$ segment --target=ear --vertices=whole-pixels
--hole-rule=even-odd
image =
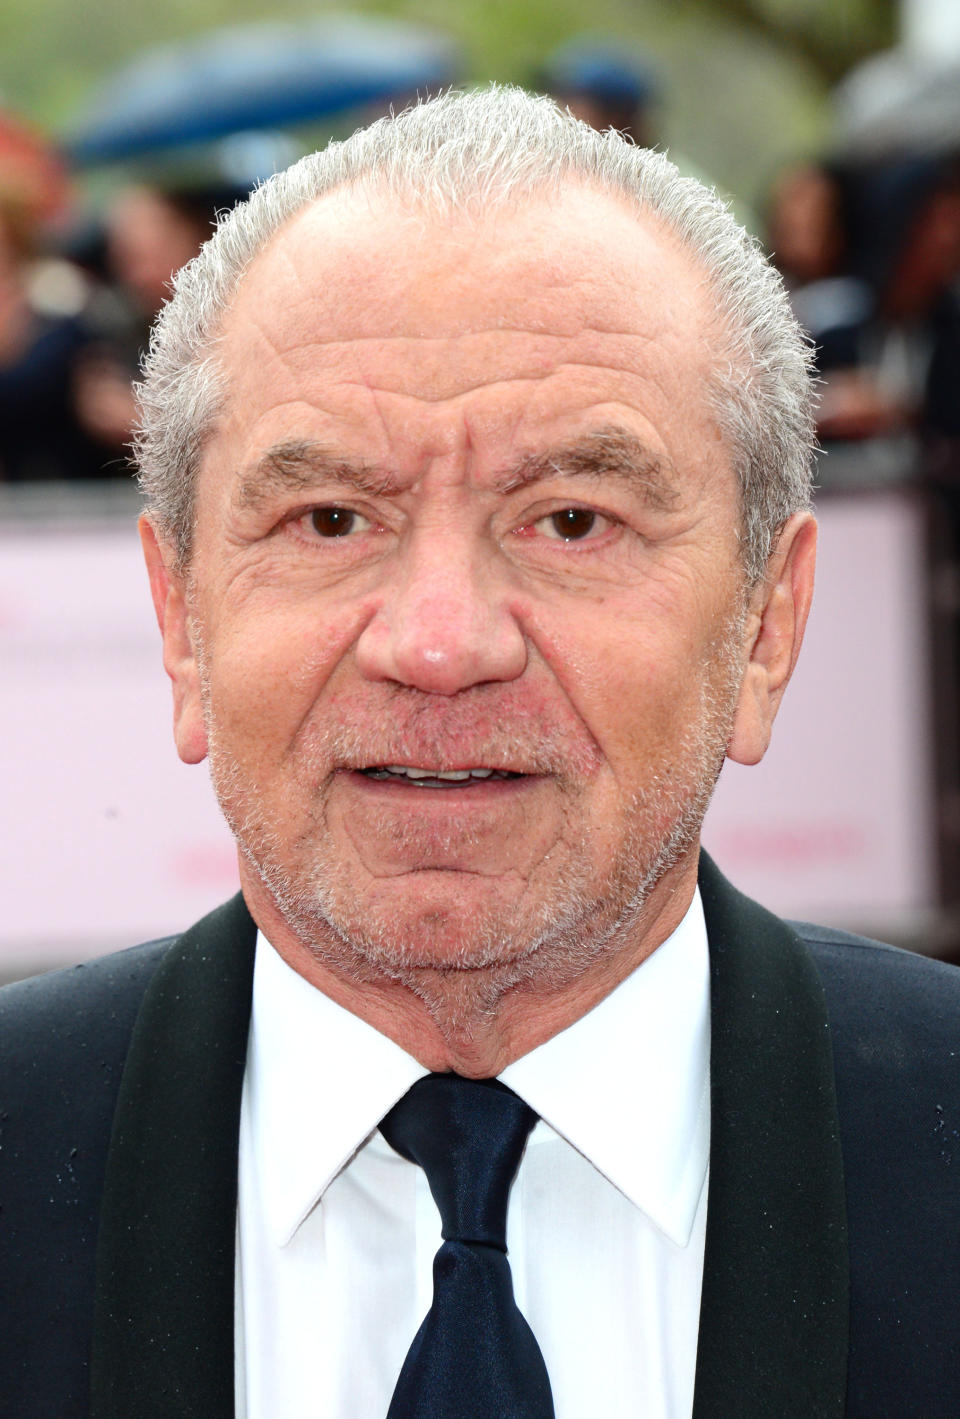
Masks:
[[[774,718],[798,657],[813,593],[817,529],[811,513],[796,513],[785,523],[768,562],[766,574],[751,596],[746,628],[748,657],[735,712],[726,757],[748,766],[760,762],[769,744]]]
[[[176,569],[172,549],[159,536],[148,516],[140,517],[138,526],[149,577],[152,597],[163,644],[163,663],[172,683],[174,708],[174,736],[179,756],[186,764],[200,763],[207,755],[207,740],[203,714],[199,670],[191,630],[191,620],[185,578]]]

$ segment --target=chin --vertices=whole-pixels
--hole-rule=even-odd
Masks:
[[[315,895],[315,911],[321,922],[372,965],[390,974],[415,970],[442,971],[474,971],[512,966],[540,947],[546,913],[491,890],[491,878],[445,872],[415,874],[415,879],[397,885],[397,891],[378,883],[375,891],[347,899],[343,890],[322,888]]]

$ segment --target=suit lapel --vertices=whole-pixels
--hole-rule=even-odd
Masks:
[[[841,1154],[827,1015],[819,980],[803,945],[784,923],[734,892],[704,855],[700,883],[711,948],[712,1028],[711,1080],[712,1098],[711,1172],[694,1418],[840,1419],[844,1412],[849,1286]],[[193,928],[168,952],[145,995],[123,1074],[106,1173],[98,1250],[90,1419],[234,1419],[234,1250],[239,1113],[249,1020],[255,928],[239,896]]]
[[[238,1125],[247,1040],[256,929],[239,896],[192,928],[168,952],[148,988],[136,1023],[121,1084],[107,1166],[98,1245],[90,1419],[234,1419],[233,1328]]]
[[[798,937],[785,924],[733,890],[704,855],[699,878],[711,950],[712,1034],[711,1059],[711,1168],[694,1419],[733,1415],[740,1419],[839,1419],[845,1411],[849,1278],[842,1159],[826,1001],[814,966]]]

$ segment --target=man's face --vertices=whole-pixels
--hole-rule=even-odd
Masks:
[[[633,922],[641,895],[667,892],[694,860],[696,832],[729,737],[741,670],[743,588],[735,479],[705,398],[711,351],[710,296],[696,267],[669,236],[608,197],[575,187],[558,199],[485,218],[437,221],[379,198],[337,193],[296,217],[248,271],[218,346],[229,384],[226,411],[208,445],[199,481],[189,620],[193,646],[174,665],[180,754],[196,761],[209,749],[217,792],[241,844],[244,885],[258,919],[280,916],[305,945],[337,941],[388,972],[453,965],[575,972]]]

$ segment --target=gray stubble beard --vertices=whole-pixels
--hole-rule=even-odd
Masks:
[[[576,981],[609,952],[623,948],[643,926],[644,911],[656,886],[694,849],[723,762],[741,677],[740,650],[746,609],[742,606],[716,641],[710,664],[719,672],[716,684],[705,674],[698,722],[686,729],[677,761],[685,767],[680,782],[662,770],[635,795],[626,817],[629,827],[601,895],[588,888],[589,856],[585,831],[571,848],[566,866],[555,865],[555,887],[524,923],[526,939],[519,950],[513,923],[492,917],[473,924],[473,936],[451,955],[449,947],[435,959],[425,958],[423,941],[412,941],[401,922],[363,918],[340,898],[331,866],[319,860],[303,879],[294,879],[284,865],[285,847],[264,815],[262,803],[251,796],[239,764],[220,743],[212,714],[205,658],[200,654],[212,784],[247,865],[267,892],[287,927],[318,963],[358,983],[395,982],[412,992],[445,1030],[465,1030],[494,1016],[505,993],[517,990],[556,992]],[[651,848],[650,816],[666,797],[675,799],[670,830]],[[325,811],[318,800],[317,817]]]

